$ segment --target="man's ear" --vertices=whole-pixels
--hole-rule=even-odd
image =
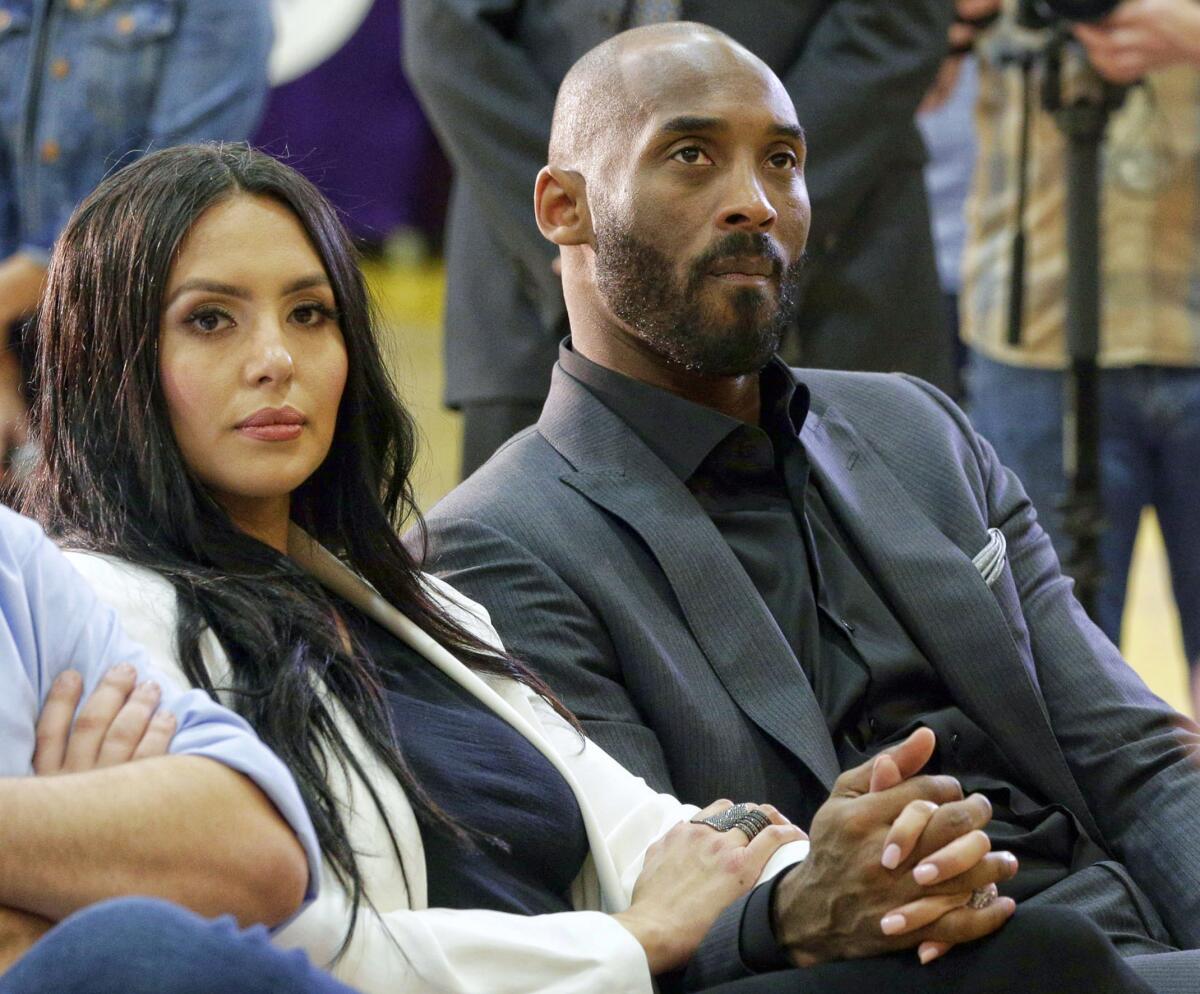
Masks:
[[[592,240],[593,232],[584,176],[576,171],[546,165],[539,171],[535,187],[535,214],[538,226],[543,236],[553,243],[561,246],[589,244]]]

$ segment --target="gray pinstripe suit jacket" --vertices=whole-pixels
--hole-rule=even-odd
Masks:
[[[658,787],[700,804],[718,796],[770,800],[753,737],[766,733],[803,763],[822,798],[839,772],[829,734],[801,668],[740,564],[686,488],[621,420],[559,368],[539,424],[516,437],[429,514],[431,567],[487,608],[510,649],[544,675],[602,746]],[[803,371],[813,404],[801,436],[828,500],[877,578],[893,608],[940,674],[959,706],[997,741],[1029,788],[1071,810],[1093,838],[1150,899],[1177,946],[1200,947],[1200,739],[1196,727],[1152,694],[1081,610],[1020,485],[952,403],[921,381],[896,375]],[[971,561],[996,527],[1007,537],[1008,564],[990,587]]]

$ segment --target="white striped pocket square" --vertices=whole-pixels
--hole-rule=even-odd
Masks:
[[[987,585],[991,587],[1000,576],[1005,566],[1007,545],[1005,537],[999,529],[988,528],[988,540],[983,549],[973,557],[973,563]]]

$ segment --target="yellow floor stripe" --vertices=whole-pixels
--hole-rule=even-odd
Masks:
[[[1166,553],[1156,518],[1152,511],[1147,511],[1143,517],[1135,549],[1122,632],[1122,645],[1125,656],[1154,692],[1179,709],[1191,712],[1179,618],[1171,590]]]

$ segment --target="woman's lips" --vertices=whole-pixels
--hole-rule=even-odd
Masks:
[[[269,441],[283,441],[292,440],[299,437],[303,429],[303,424],[293,423],[269,423],[257,425],[243,425],[238,427],[238,432],[244,435],[258,440]]]
[[[264,441],[285,441],[297,438],[302,432],[306,419],[303,414],[290,407],[276,409],[268,408],[260,410],[237,425],[236,430],[245,436]]]

